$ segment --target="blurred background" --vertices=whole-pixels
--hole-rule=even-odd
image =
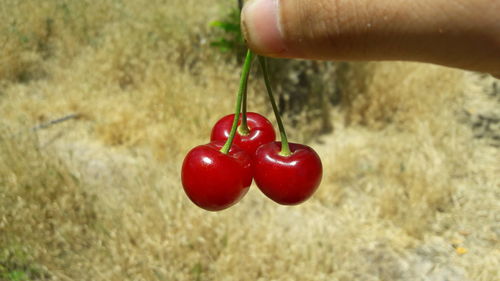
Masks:
[[[211,128],[219,118],[232,112],[245,47],[239,30],[237,1],[159,0],[1,0],[0,13],[0,280],[405,280],[498,280],[500,264],[500,82],[489,76],[425,64],[393,62],[367,63],[316,62],[293,60],[272,60],[270,68],[291,142],[305,142],[317,151],[324,163],[324,180],[315,195],[301,206],[287,207],[272,203],[253,185],[244,200],[219,214],[200,210],[187,199],[180,183],[180,166],[184,156],[193,146],[208,142]],[[249,83],[249,110],[265,114],[275,123],[260,72],[254,66]]]

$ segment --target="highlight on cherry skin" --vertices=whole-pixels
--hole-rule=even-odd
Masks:
[[[302,203],[312,196],[318,187],[321,181],[323,172],[321,160],[317,153],[311,148],[305,145],[293,143],[289,143],[291,155],[286,156],[280,155],[281,149],[281,142],[271,142],[258,148],[253,160],[254,180],[259,189],[269,198],[280,204],[287,205],[294,205]]]
[[[183,163],[181,175],[183,188],[188,197],[193,203],[202,208],[209,211],[219,211],[230,207],[238,202],[247,193],[252,181],[252,176],[251,157],[243,150],[234,144],[226,155],[219,150],[224,146],[224,141],[215,141],[210,143],[198,146],[192,149],[186,156]]]
[[[248,112],[247,115],[247,123],[249,131],[247,135],[242,135],[239,128],[232,142],[241,148],[251,155],[253,155],[259,146],[276,140],[276,134],[272,124],[268,119],[258,113]],[[211,133],[211,141],[224,141],[228,139],[234,119],[234,114],[230,114],[220,119],[214,126]],[[241,114],[238,123],[239,127],[241,124]]]

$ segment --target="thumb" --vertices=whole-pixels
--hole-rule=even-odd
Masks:
[[[245,5],[242,12],[242,25],[244,34],[250,48],[257,53],[268,56],[312,59],[345,60],[405,60],[429,62],[468,69],[496,73],[500,73],[500,23],[497,18],[500,13],[500,1],[482,0],[422,0],[418,1],[392,0],[269,0],[250,0]]]

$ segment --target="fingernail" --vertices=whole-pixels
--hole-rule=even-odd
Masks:
[[[280,26],[279,17],[279,0],[252,0],[246,3],[242,11],[242,22],[243,32],[249,46],[254,52],[264,55],[270,55],[283,53],[286,50]]]

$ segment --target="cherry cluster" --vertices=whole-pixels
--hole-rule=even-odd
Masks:
[[[280,142],[276,141],[276,133],[270,121],[260,114],[252,112],[246,112],[246,94],[249,72],[253,57],[252,51],[248,51],[241,78],[240,87],[237,98],[235,114],[228,115],[220,119],[212,129],[210,143],[195,147],[186,155],[182,167],[182,184],[187,195],[197,206],[210,211],[217,211],[225,209],[237,203],[247,192],[253,179],[260,190],[268,197],[279,204],[294,205],[304,202],[313,194],[319,185],[322,177],[322,163],[317,153],[311,148],[303,144],[289,143],[273,96],[267,72],[265,58],[259,57],[264,76],[266,86],[277,121],[281,138]]]

